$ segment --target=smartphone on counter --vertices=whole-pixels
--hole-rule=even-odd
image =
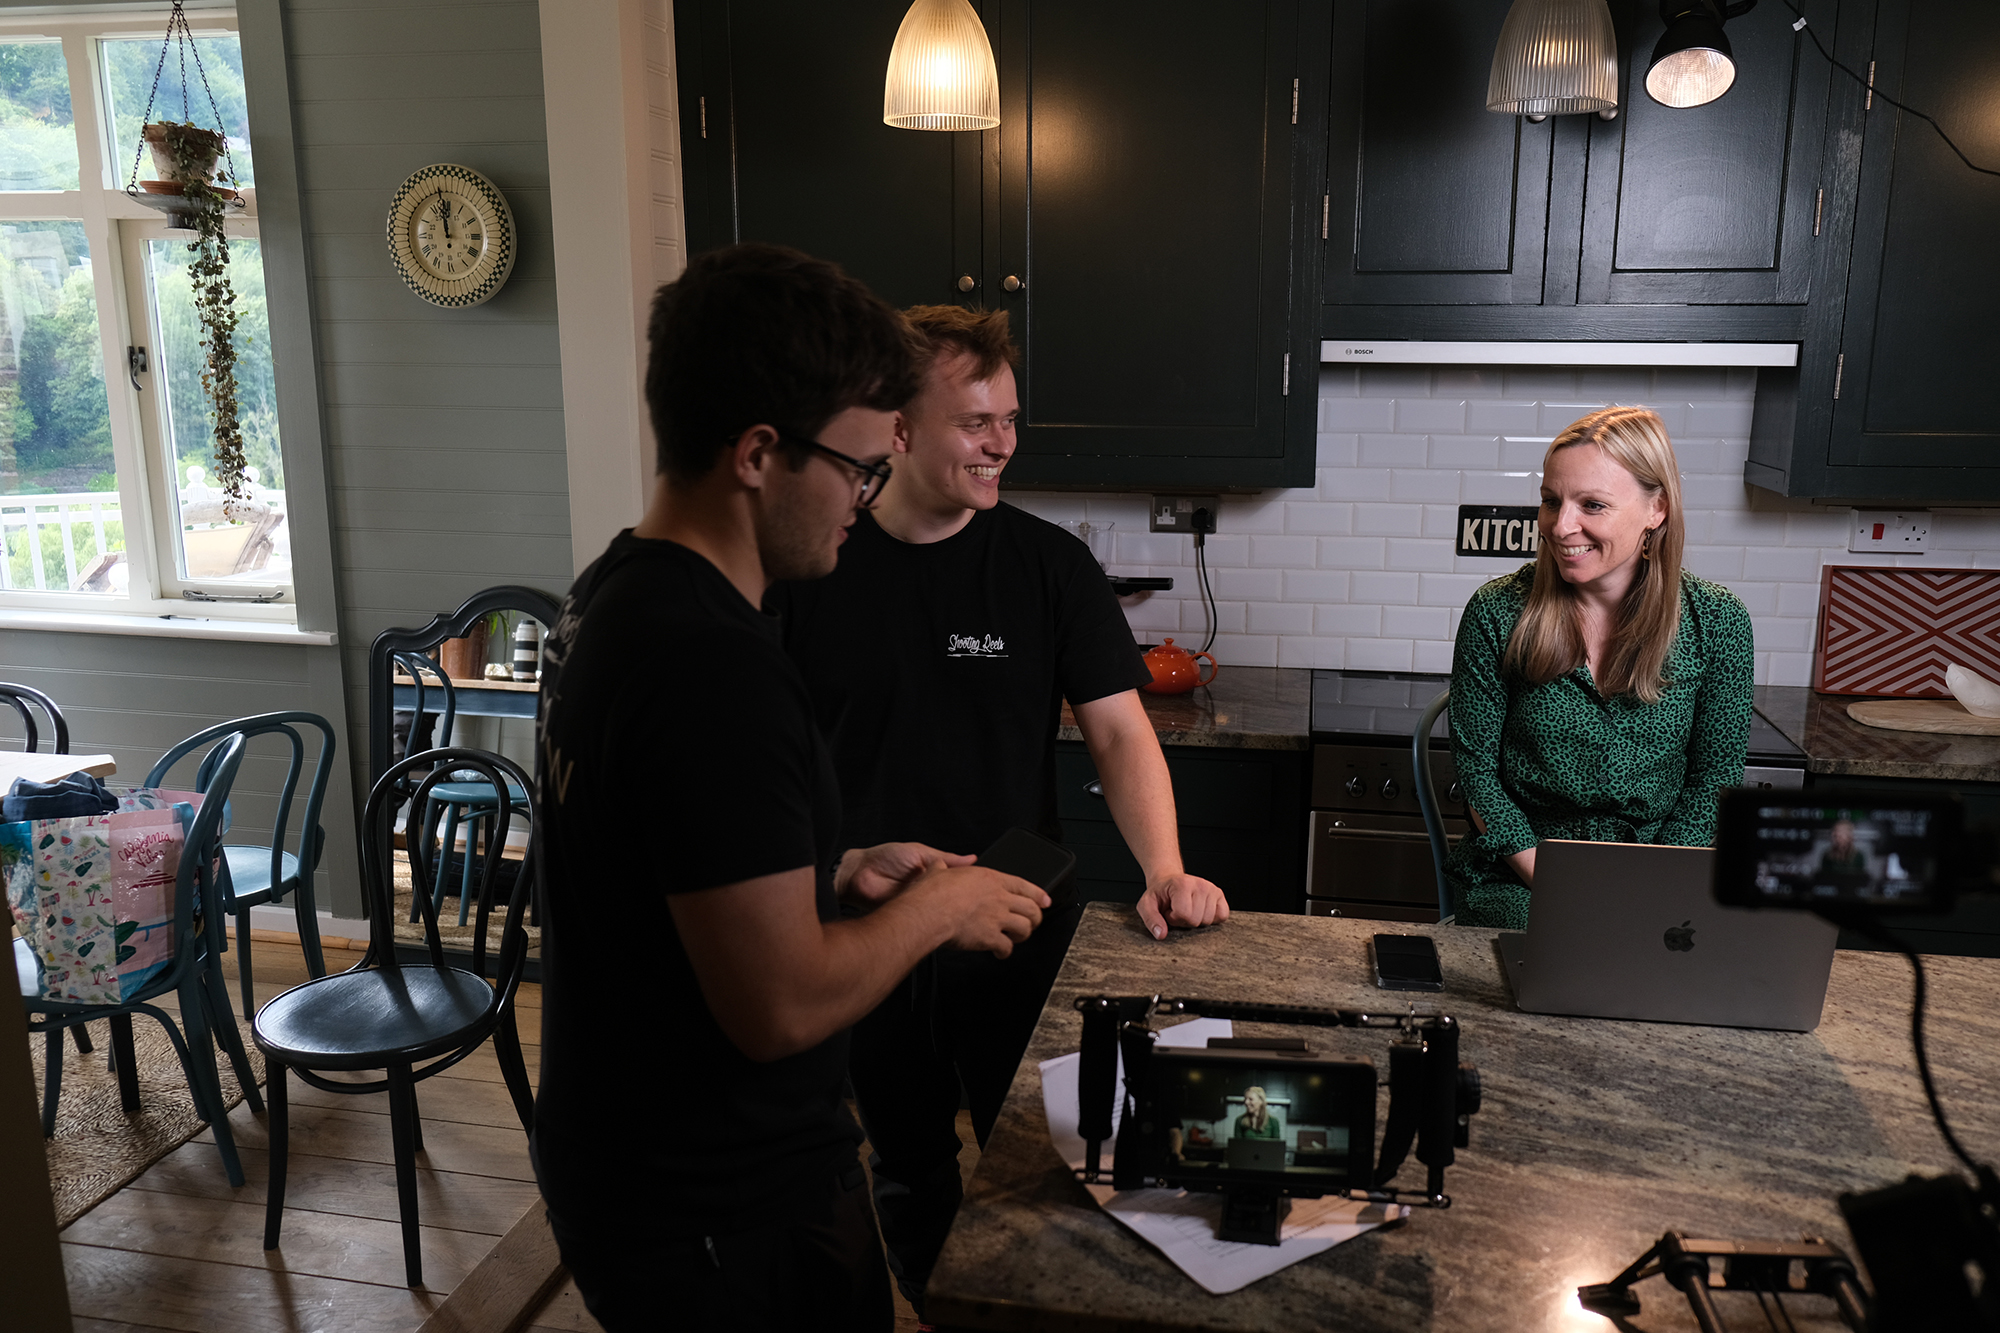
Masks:
[[[1030,830],[1014,826],[1004,833],[978,857],[977,864],[1025,879],[1047,893],[1051,900],[1051,910],[1064,910],[1070,905],[1072,894],[1070,888],[1076,866],[1075,854],[1061,845]]]
[[[1445,987],[1434,941],[1428,937],[1415,935],[1377,934],[1372,937],[1377,987],[1389,990],[1442,991]]]

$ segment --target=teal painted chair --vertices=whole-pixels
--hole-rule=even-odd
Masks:
[[[434,888],[433,912],[441,911],[448,881],[444,868],[449,863],[462,822],[466,849],[460,860],[458,925],[466,925],[472,894],[475,845],[483,825],[490,843],[500,802],[490,783],[450,776],[432,786],[420,813],[413,805],[410,818],[428,834],[441,815],[443,822],[440,864]],[[439,745],[450,743],[456,714],[456,688],[437,663],[417,652],[396,652],[392,660],[415,682],[410,736],[419,735],[426,712],[438,714],[432,739]],[[516,811],[525,811],[527,796],[522,785],[508,783],[508,802]],[[434,676],[441,700],[435,710],[426,707],[426,676]],[[407,774],[403,781],[408,792],[420,784]],[[413,897],[409,921],[418,920],[419,908]]]
[[[287,771],[280,789],[270,845],[225,844],[222,909],[234,917],[242,1009],[245,1018],[254,1017],[250,930],[251,908],[292,899],[300,943],[311,976],[326,975],[312,883],[326,840],[320,817],[336,746],[333,728],[324,717],[305,711],[282,711],[247,717],[209,728],[176,744],[153,767],[144,785],[161,787],[169,770],[186,755],[229,734],[241,734],[252,742],[275,735],[286,741]],[[297,853],[286,850],[299,784],[311,748],[306,733],[315,731],[318,750],[296,830]],[[202,775],[214,761],[213,751],[203,763]]]
[[[24,731],[23,753],[40,753],[41,727],[47,727],[50,743],[48,753],[65,754],[70,753],[70,740],[66,719],[54,700],[42,692],[19,684],[0,682],[0,702],[9,705],[18,715]],[[22,978],[22,995],[31,993],[35,983],[36,967],[27,940],[16,938],[13,945],[18,973]],[[78,1025],[71,1031],[79,1052],[89,1053],[94,1050],[86,1029]],[[44,716],[42,726],[38,726],[35,713],[38,708]]]

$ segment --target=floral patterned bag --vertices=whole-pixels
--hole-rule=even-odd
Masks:
[[[114,813],[0,825],[0,870],[19,935],[27,940],[38,964],[41,998],[84,1003],[117,1003],[133,995],[173,961],[174,891],[186,832],[175,805],[200,806],[200,794],[142,788],[121,794],[119,809]]]

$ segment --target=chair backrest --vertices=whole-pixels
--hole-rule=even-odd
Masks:
[[[522,612],[547,627],[553,627],[561,610],[557,600],[538,590],[518,585],[504,585],[477,592],[454,611],[438,615],[420,628],[391,628],[380,633],[371,645],[368,674],[369,780],[372,788],[391,767],[394,702],[393,659],[398,652],[426,652],[448,639],[465,636],[482,617],[495,612]]]
[[[38,753],[39,731],[31,708],[39,708],[46,716],[53,743],[49,753],[66,754],[70,752],[69,732],[65,718],[56,703],[46,694],[23,685],[0,682],[0,701],[10,705],[19,716],[25,731],[25,752]]]
[[[175,886],[174,907],[174,961],[125,1002],[130,1004],[177,988],[189,968],[201,965],[205,950],[218,951],[223,947],[222,912],[204,909],[197,919],[197,906],[215,903],[220,887],[216,874],[228,800],[248,744],[243,736],[228,732],[202,763],[207,779],[200,811],[191,813],[188,805],[178,804],[185,833]]]
[[[1439,716],[1448,706],[1451,691],[1447,688],[1432,699],[1414,728],[1412,740],[1413,769],[1417,796],[1432,850],[1440,923],[1449,920],[1453,915],[1445,869],[1449,848],[1435,791],[1431,764],[1430,735]]]
[[[484,781],[503,793],[511,783],[524,793],[522,802],[498,801],[485,844],[491,849],[478,877],[478,906],[473,929],[472,972],[487,977],[488,926],[502,859],[499,854],[515,819],[525,816],[528,826],[527,848],[509,891],[495,976],[497,1003],[508,1003],[524,969],[526,949],[525,916],[533,894],[538,814],[531,778],[520,766],[498,754],[463,747],[422,751],[392,764],[372,788],[362,816],[362,877],[370,924],[370,945],[361,965],[396,969],[395,928],[404,915],[395,903],[395,826],[397,812],[408,798],[412,814],[404,830],[413,897],[420,909],[427,949],[433,966],[445,966],[432,893],[451,848],[433,848],[435,820],[421,820],[431,788],[444,781]],[[473,855],[472,838],[467,837],[466,856]]]
[[[300,729],[313,729],[319,732],[319,751],[307,793],[298,839],[298,862],[302,881],[315,873],[326,838],[319,820],[337,743],[333,727],[323,716],[304,711],[282,711],[246,717],[211,727],[178,742],[152,767],[145,780],[145,786],[160,786],[173,766],[193,751],[229,735],[242,735],[248,740],[275,733],[289,741],[288,766],[273,824],[271,883],[274,888],[283,882],[282,861],[298,780],[304,768],[307,746]],[[207,794],[223,750],[218,745],[204,757],[197,771],[195,790]]]
[[[440,717],[432,737],[436,744],[432,748],[450,744],[456,712],[456,688],[440,664],[421,653],[413,651],[398,651],[390,654],[393,665],[402,669],[414,682],[410,740],[405,747],[414,754],[414,740],[422,724],[422,718],[427,711],[436,711]],[[430,709],[426,707],[427,676],[435,677],[442,699],[441,707]]]

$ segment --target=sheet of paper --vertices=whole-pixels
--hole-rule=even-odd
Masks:
[[[1216,1234],[1224,1205],[1220,1194],[1154,1189],[1120,1192],[1107,1185],[1085,1185],[1101,1208],[1156,1248],[1203,1288],[1214,1294],[1229,1293],[1382,1224],[1406,1216],[1409,1209],[1332,1198],[1296,1200],[1282,1228],[1279,1246],[1220,1241]],[[1054,1146],[1071,1168],[1082,1168],[1085,1144],[1077,1130],[1077,1084],[1080,1055],[1071,1054],[1040,1063],[1046,1118]],[[1208,1038],[1233,1035],[1228,1020],[1197,1019],[1159,1032],[1156,1045],[1205,1047]],[[1121,1058],[1116,1086],[1124,1085]]]

